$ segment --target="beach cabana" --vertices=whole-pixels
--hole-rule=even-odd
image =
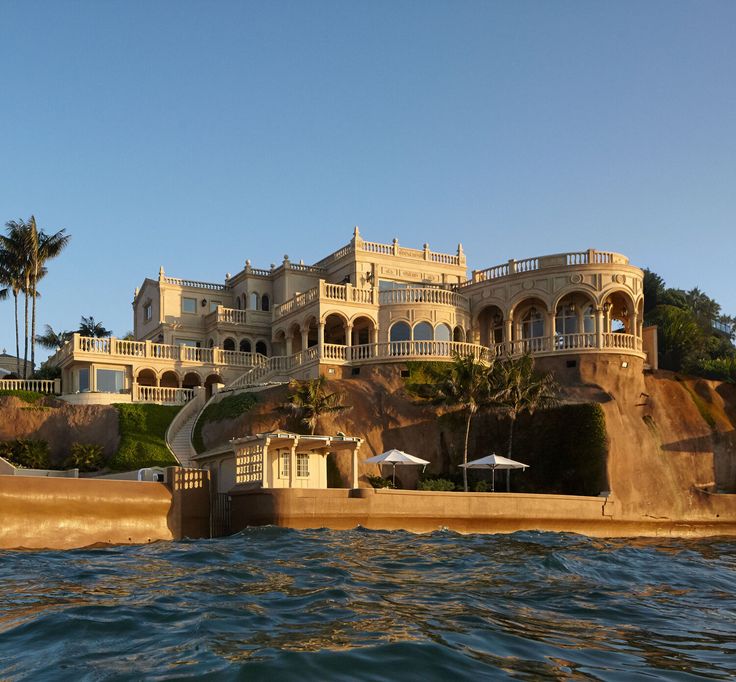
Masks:
[[[363,461],[368,464],[374,463],[381,465],[390,463],[393,467],[392,481],[395,486],[395,476],[396,466],[419,465],[426,466],[430,462],[396,449],[392,449],[388,451],[367,459]]]

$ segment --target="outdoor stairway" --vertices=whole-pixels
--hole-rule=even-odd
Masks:
[[[196,409],[191,416],[183,423],[170,444],[170,448],[177,459],[183,467],[196,467],[191,458],[195,452],[192,443],[193,430],[200,412]]]

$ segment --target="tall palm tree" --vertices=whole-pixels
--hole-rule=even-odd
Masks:
[[[83,336],[99,338],[108,337],[112,335],[112,331],[105,328],[101,322],[96,322],[94,316],[87,317],[81,316],[80,326],[77,332]]]
[[[314,434],[319,418],[323,414],[339,412],[350,408],[341,404],[342,396],[337,393],[327,393],[327,380],[322,374],[319,378],[306,381],[290,381],[290,392],[287,405],[291,410],[309,430],[309,434]]]
[[[25,298],[25,335],[24,339],[25,359],[27,359],[28,309],[27,304],[29,285],[28,236],[24,220],[6,222],[7,233],[0,236],[0,258],[2,262],[3,280],[14,296],[17,376],[21,376],[20,361],[18,306],[18,296],[22,292]],[[24,364],[23,377],[27,375],[27,364]]]
[[[56,332],[50,325],[45,324],[44,334],[36,336],[35,341],[42,347],[53,350],[63,347],[72,337],[73,333],[68,331]]]
[[[36,316],[36,300],[38,296],[37,283],[47,272],[45,263],[59,255],[70,241],[71,236],[66,234],[64,229],[60,230],[53,234],[49,235],[42,231],[38,231],[35,216],[32,215],[27,223],[28,239],[31,249],[29,256],[30,260],[31,279],[30,281],[32,304],[31,339],[31,366],[35,366]]]
[[[506,411],[510,419],[510,425],[508,447],[508,457],[511,458],[512,453],[514,424],[520,413],[527,412],[531,415],[538,409],[545,409],[558,404],[557,395],[560,388],[551,373],[543,374],[535,371],[533,357],[527,354],[519,358],[505,358],[497,362],[490,376],[490,381],[495,395],[493,403]]]
[[[455,354],[452,363],[442,366],[428,366],[428,376],[424,383],[407,387],[414,395],[425,401],[437,404],[460,407],[465,414],[465,430],[463,456],[463,463],[467,465],[468,455],[469,437],[472,419],[480,407],[490,403],[493,399],[489,377],[493,363],[489,365],[480,361],[472,353],[467,355]],[[467,469],[463,466],[463,480],[464,490],[468,492]]]

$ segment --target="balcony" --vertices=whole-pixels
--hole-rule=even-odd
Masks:
[[[278,320],[297,311],[301,311],[314,302],[323,301],[338,301],[350,304],[361,304],[374,305],[376,301],[376,293],[374,288],[357,288],[349,284],[333,284],[320,280],[319,285],[305,292],[296,295],[284,303],[274,306],[274,320]]]
[[[415,288],[401,288],[379,291],[379,305],[420,304],[443,305],[455,307],[467,312],[470,308],[469,300],[464,296],[454,291],[450,290],[432,287],[419,287]]]

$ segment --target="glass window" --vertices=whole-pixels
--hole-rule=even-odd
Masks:
[[[254,292],[250,294],[250,309],[254,310],[258,310],[259,297],[258,293]]]
[[[241,352],[243,352],[250,353],[252,349],[251,343],[249,339],[244,339],[240,341],[239,348]]]
[[[394,342],[405,341],[409,341],[411,338],[411,330],[409,326],[406,322],[397,322],[390,328],[390,341]]]
[[[191,339],[186,339],[177,338],[175,341],[175,345],[195,347],[199,347],[199,342],[195,340]]]
[[[413,334],[413,339],[416,341],[429,341],[433,340],[433,329],[431,324],[427,322],[420,322],[414,327]]]
[[[152,320],[152,304],[148,303],[144,308],[144,318],[147,322],[148,321]]]
[[[259,340],[256,344],[255,348],[255,352],[264,355],[268,355],[267,347],[265,342]]]
[[[445,324],[439,324],[435,329],[434,338],[438,341],[451,341],[452,333],[449,326]]]
[[[536,338],[544,336],[544,321],[541,313],[535,308],[531,308],[522,320],[522,338]]]
[[[269,311],[270,309],[270,300],[268,295],[264,294],[261,299],[261,310],[264,311]]]
[[[279,461],[280,461],[279,474],[280,478],[289,478],[290,470],[290,451],[286,450],[280,452]]]
[[[296,454],[297,473],[297,477],[302,477],[304,478],[309,477],[309,454]]]
[[[214,312],[217,310],[218,306],[222,305],[222,301],[210,301],[210,312]]]
[[[556,333],[562,335],[578,333],[578,325],[577,312],[575,306],[571,304],[566,304],[558,308],[556,319]]]
[[[105,369],[97,369],[96,374],[96,389],[98,392],[113,393],[121,393],[124,388],[124,371]]]
[[[584,332],[589,334],[591,333],[595,333],[596,327],[595,312],[593,306],[587,306],[584,312],[583,325],[584,323]]]
[[[398,289],[406,289],[408,285],[406,282],[399,282],[388,280],[379,280],[379,291],[393,290]]]
[[[81,368],[78,373],[79,388],[79,392],[88,392],[90,389],[90,370],[87,368]]]
[[[197,310],[197,302],[195,298],[182,297],[182,313],[196,314]]]

